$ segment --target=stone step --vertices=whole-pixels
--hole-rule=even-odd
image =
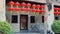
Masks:
[[[43,33],[13,33],[16,34],[45,34]]]

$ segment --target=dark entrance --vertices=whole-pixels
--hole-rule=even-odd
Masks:
[[[20,30],[28,30],[28,15],[22,15],[21,13],[20,18]]]

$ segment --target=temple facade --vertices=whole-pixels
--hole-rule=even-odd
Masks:
[[[59,13],[60,9],[60,5],[58,1],[60,0],[56,1],[48,0],[50,1],[46,0],[36,0],[38,1],[34,0],[22,0],[24,1],[20,0],[11,0],[13,1],[9,0],[1,0],[0,3],[0,21],[8,21],[11,26],[13,30],[13,31],[23,33],[39,33],[46,34],[50,32],[50,33],[54,34],[54,33],[51,28],[51,26],[54,20],[56,20],[60,19],[60,15],[59,17],[60,11]],[[57,8],[58,8],[58,9],[57,10]],[[58,15],[58,16],[57,17],[57,15]]]

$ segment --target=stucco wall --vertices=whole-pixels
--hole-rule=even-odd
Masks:
[[[5,11],[5,0],[1,0],[0,3],[0,20],[5,21],[6,20]]]

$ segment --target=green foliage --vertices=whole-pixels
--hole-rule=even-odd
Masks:
[[[52,30],[56,33],[60,33],[60,20],[55,20],[53,24],[52,25]]]
[[[5,34],[12,34],[13,31],[12,30],[8,22],[2,21],[0,21],[0,31],[3,31],[4,33]]]

